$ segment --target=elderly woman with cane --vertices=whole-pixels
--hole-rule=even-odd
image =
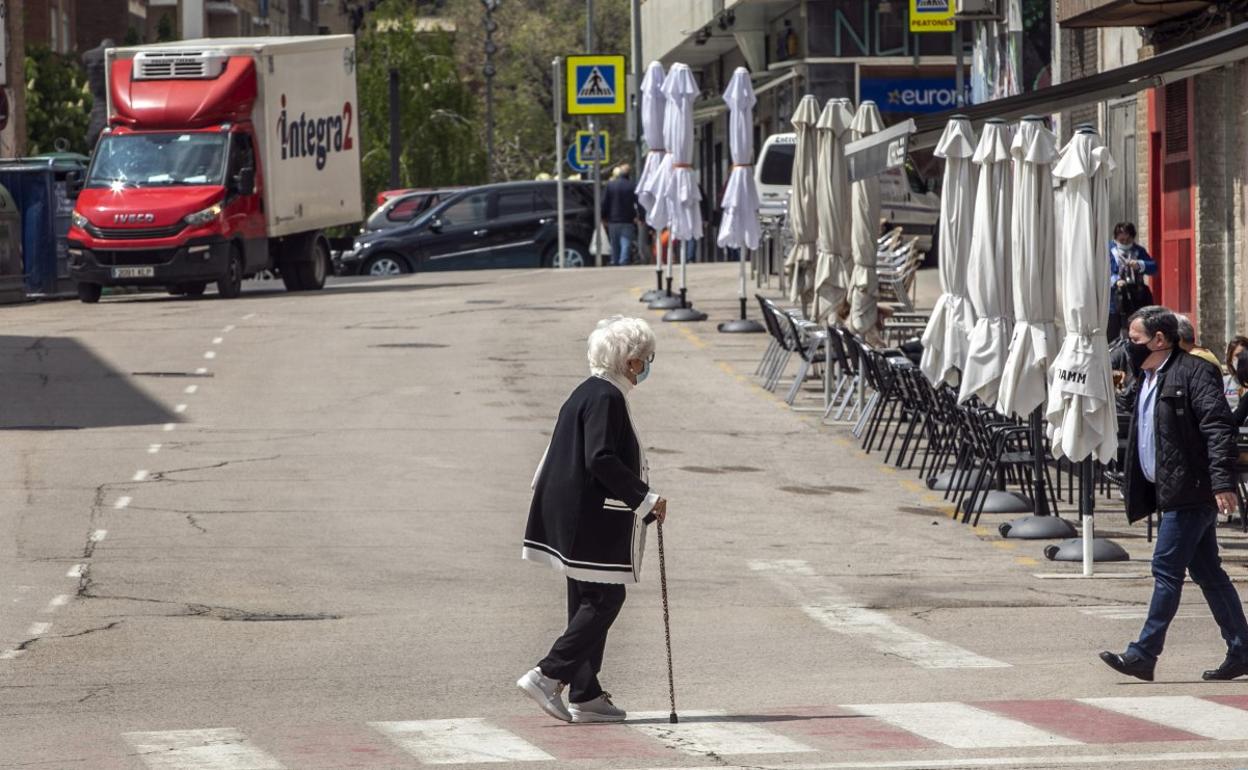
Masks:
[[[517,685],[549,715],[565,722],[623,722],[626,711],[616,707],[598,682],[607,634],[625,599],[625,584],[638,582],[647,522],[666,520],[666,501],[649,487],[647,460],[629,411],[627,394],[650,375],[656,340],[648,324],[642,319],[615,317],[601,321],[588,339],[589,377],[574,390],[560,410],[549,446],[533,481],[534,494],[524,540],[522,558],[552,567],[567,576],[568,626],[541,662],[518,680]],[[564,703],[562,691],[568,685],[570,705]]]

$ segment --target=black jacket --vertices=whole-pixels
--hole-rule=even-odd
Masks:
[[[645,527],[636,512],[650,492],[641,475],[640,448],[630,420],[624,394],[608,380],[593,375],[575,389],[560,410],[550,444],[534,484],[534,493],[524,539],[523,558],[548,565],[575,579],[594,582],[625,583],[637,582]]]
[[[1236,433],[1224,394],[1220,372],[1211,364],[1176,348],[1157,374],[1154,409],[1156,445],[1155,484],[1145,478],[1139,461],[1137,444],[1139,412],[1136,401],[1132,406],[1132,416],[1126,455],[1126,494],[1128,519],[1135,522],[1157,511],[1215,508],[1214,493],[1236,490]],[[1137,395],[1143,389],[1142,380],[1137,385]]]
[[[601,205],[601,213],[603,221],[607,224],[633,224],[641,217],[635,190],[635,182],[627,177],[622,176],[610,181],[605,187]]]

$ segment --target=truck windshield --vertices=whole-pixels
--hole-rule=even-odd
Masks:
[[[796,144],[773,143],[767,149],[764,155],[760,178],[762,184],[772,186],[790,186],[792,179],[792,169],[795,157]]]
[[[162,132],[154,133],[107,135],[98,145],[86,186],[95,188],[191,185],[219,185],[223,183],[227,135],[222,133],[189,133]]]

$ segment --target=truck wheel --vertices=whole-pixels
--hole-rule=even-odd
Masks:
[[[95,304],[100,300],[102,293],[102,286],[98,284],[88,283],[77,283],[77,289],[78,297],[84,303]]]
[[[318,233],[299,237],[288,242],[280,268],[283,281],[288,291],[298,291],[319,290],[323,287],[331,267],[331,261],[326,241]]]
[[[243,264],[241,255],[237,247],[232,247],[226,275],[216,282],[219,296],[226,299],[238,298],[241,294],[243,275]]]

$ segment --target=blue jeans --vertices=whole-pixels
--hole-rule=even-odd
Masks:
[[[1138,642],[1132,643],[1128,648],[1148,661],[1154,661],[1162,652],[1168,628],[1178,609],[1185,573],[1189,571],[1193,580],[1201,589],[1228,648],[1228,655],[1248,661],[1248,624],[1237,592],[1221,565],[1216,534],[1218,515],[1214,510],[1203,511],[1163,512],[1159,526],[1152,566],[1155,586],[1148,615]]]
[[[629,223],[612,223],[607,227],[611,253],[611,265],[630,265],[632,245],[637,240],[637,232],[636,225]]]

